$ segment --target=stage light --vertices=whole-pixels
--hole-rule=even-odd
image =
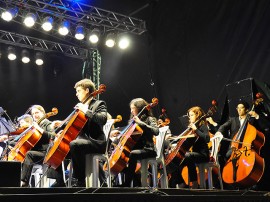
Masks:
[[[75,37],[76,39],[80,40],[84,39],[85,35],[84,27],[82,25],[78,25],[76,28]]]
[[[16,58],[15,48],[11,46],[9,46],[8,49],[8,59],[11,60],[15,60]]]
[[[44,61],[43,63],[43,54],[41,52],[37,52],[36,55],[36,59],[35,63],[39,66],[43,65]]]
[[[52,27],[53,22],[53,18],[50,16],[48,16],[44,18],[42,26],[43,30],[48,31],[50,31],[51,30],[53,26]]]
[[[30,62],[29,53],[28,51],[24,49],[23,51],[22,49],[22,62],[25,63],[29,63]]]
[[[32,27],[35,23],[37,18],[35,14],[31,13],[28,13],[25,18],[24,21],[25,26],[30,27]]]
[[[64,36],[68,34],[69,33],[70,23],[66,20],[64,20],[61,24],[58,31],[59,31],[60,34]]]
[[[110,47],[114,47],[115,43],[115,34],[111,32],[110,34],[109,32],[106,38],[106,43],[105,41],[106,46],[112,48]]]
[[[130,41],[128,37],[126,36],[123,36],[119,37],[119,40],[118,45],[120,49],[125,49],[129,47]]]
[[[89,37],[89,41],[94,44],[98,42],[99,40],[100,35],[100,31],[96,28],[94,28],[91,32]]]
[[[11,8],[7,10],[6,10],[1,14],[1,18],[6,21],[11,21],[18,13],[18,8]]]

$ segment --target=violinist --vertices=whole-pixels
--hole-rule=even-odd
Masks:
[[[70,153],[73,164],[73,178],[75,179],[72,186],[75,187],[85,187],[85,155],[93,153],[104,153],[106,148],[106,140],[105,135],[103,131],[103,127],[106,123],[107,119],[107,107],[105,102],[97,99],[93,97],[89,97],[90,94],[95,91],[95,86],[93,82],[89,79],[82,79],[75,84],[76,94],[77,97],[80,102],[77,104],[75,108],[81,110],[88,118],[86,123],[78,137],[78,138],[70,142]]]
[[[37,143],[31,150],[26,153],[26,156],[22,165],[21,184],[22,187],[28,187],[32,169],[34,164],[42,164],[43,162],[44,156],[45,158],[47,147],[48,149],[49,142],[54,135],[53,130],[54,128],[52,122],[47,119],[43,119],[39,124],[37,122],[44,117],[46,113],[43,107],[39,105],[33,105],[31,108],[31,114],[34,120],[33,125],[35,129],[39,131],[42,135],[40,140]]]
[[[205,119],[201,119],[205,114],[201,108],[197,106],[191,108],[188,110],[189,124],[189,128],[194,132],[195,138],[197,135],[198,139],[194,144],[192,148],[192,151],[186,152],[185,155],[184,160],[180,163],[178,168],[173,172],[172,171],[171,177],[169,182],[169,186],[173,188],[177,186],[181,188],[185,187],[184,181],[182,176],[181,175],[182,170],[184,166],[188,166],[188,171],[189,179],[191,184],[191,188],[198,188],[197,174],[196,169],[196,163],[201,163],[210,161],[209,160],[209,151],[207,143],[208,143],[210,139],[207,124]],[[199,119],[201,121],[197,123],[196,123]]]
[[[153,140],[153,135],[157,136],[159,133],[159,131],[156,118],[153,115],[151,109],[142,111],[143,108],[149,104],[143,99],[141,98],[136,98],[131,101],[129,105],[131,114],[130,117],[130,121],[134,120],[137,125],[143,130],[143,133],[139,140],[135,145],[130,153],[129,158],[128,165],[129,166],[124,169],[125,176],[125,180],[123,184],[120,186],[126,187],[130,187],[131,185],[132,179],[133,181],[133,186],[136,186],[136,182],[140,183],[134,179],[137,162],[139,160],[152,157],[156,157],[156,153]],[[137,116],[139,112],[141,112],[140,117]]]

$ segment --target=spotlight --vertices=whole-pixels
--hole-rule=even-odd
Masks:
[[[43,65],[44,61],[43,63],[43,54],[41,52],[37,52],[36,55],[36,59],[35,63],[39,66]]]
[[[110,34],[109,32],[106,38],[106,43],[105,41],[106,46],[111,48],[112,47],[115,45],[115,34],[111,32]]]
[[[129,46],[130,42],[129,38],[126,36],[121,36],[119,39],[118,45],[120,49],[125,49]]]
[[[75,37],[76,39],[80,40],[84,39],[85,35],[84,27],[82,25],[78,25],[76,28]]]
[[[52,17],[48,16],[44,18],[42,26],[43,30],[48,31],[50,31],[52,29],[53,19]]]
[[[1,18],[6,21],[11,21],[15,16],[16,18],[16,16],[18,13],[18,8],[11,8],[5,11],[1,14]]]
[[[16,59],[16,55],[14,47],[10,46],[8,48],[8,59],[11,60],[15,60]]]
[[[35,14],[31,13],[28,13],[25,18],[24,20],[24,24],[28,27],[32,27],[35,23],[37,18]]]
[[[100,31],[96,28],[94,28],[91,32],[89,38],[89,40],[90,42],[95,44],[96,43],[99,41]]]
[[[29,63],[30,62],[29,53],[28,51],[24,49],[23,51],[22,49],[22,62],[25,63]]]
[[[70,23],[66,20],[64,20],[61,24],[58,31],[60,32],[58,33],[64,36],[68,34],[69,33]]]

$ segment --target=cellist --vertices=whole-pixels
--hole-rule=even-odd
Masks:
[[[85,115],[88,119],[86,124],[82,129],[81,134],[79,134],[78,138],[70,142],[70,153],[73,165],[73,178],[76,179],[72,186],[75,187],[85,187],[85,155],[92,153],[104,153],[106,148],[106,140],[105,135],[103,131],[103,127],[106,123],[107,119],[107,107],[105,101],[99,100],[93,97],[89,97],[90,94],[95,91],[95,86],[93,82],[89,79],[82,79],[76,83],[74,87],[76,91],[76,96],[80,102],[74,108],[81,110]]]
[[[171,174],[171,177],[169,181],[169,187],[174,188],[175,188],[177,184],[179,188],[182,188],[186,186],[184,182],[183,178],[181,175],[182,170],[184,166],[187,166],[188,168],[189,179],[191,184],[191,188],[198,188],[198,184],[196,168],[196,163],[201,163],[209,161],[209,154],[208,143],[210,139],[209,134],[208,127],[205,119],[201,120],[200,119],[205,115],[204,111],[198,106],[194,106],[188,110],[189,124],[189,128],[193,131],[192,133],[198,138],[197,140],[192,147],[192,151],[186,152],[185,155],[184,159],[180,164],[176,162],[175,163],[179,165]],[[197,123],[195,123],[199,120],[201,121]]]
[[[134,179],[137,162],[137,160],[139,160],[151,157],[156,157],[156,153],[153,140],[153,135],[157,136],[159,133],[159,131],[156,118],[153,116],[151,108],[150,110],[145,109],[140,115],[140,117],[137,116],[140,111],[146,106],[149,104],[143,99],[141,98],[136,98],[132,100],[131,101],[129,105],[131,114],[130,115],[130,121],[134,120],[137,125],[143,130],[143,133],[139,140],[135,145],[130,153],[129,158],[128,165],[129,166],[124,169],[125,179],[124,183],[120,186],[126,187],[130,187],[131,185],[132,179],[133,181],[133,186],[140,186],[139,180],[135,178]]]
[[[37,122],[44,117],[46,113],[43,107],[39,105],[33,105],[30,111],[32,116],[34,120],[33,125],[37,131],[38,130],[41,134],[41,138],[37,143],[31,150],[26,153],[26,156],[22,165],[21,182],[21,186],[24,187],[28,187],[32,169],[34,164],[42,164],[51,138],[56,134],[53,132],[54,128],[52,122],[47,119],[42,120],[39,124]]]

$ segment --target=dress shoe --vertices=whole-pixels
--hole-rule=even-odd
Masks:
[[[66,187],[66,185],[63,181],[61,182],[56,181],[50,186],[51,188],[58,187]]]
[[[29,187],[29,183],[27,183],[23,181],[21,181],[21,187]]]
[[[77,181],[71,186],[74,187],[86,187],[85,181]]]

